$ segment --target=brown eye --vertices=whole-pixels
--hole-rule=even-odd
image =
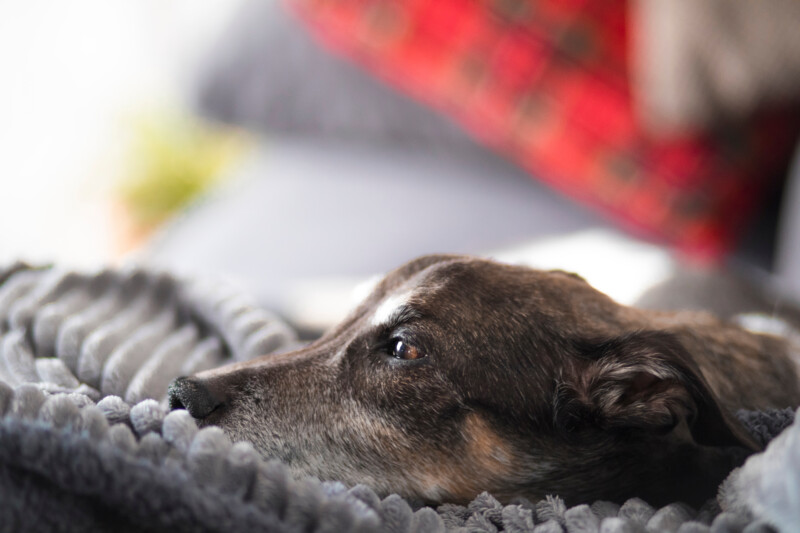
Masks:
[[[424,354],[415,347],[410,345],[399,339],[393,339],[390,348],[390,354],[397,359],[408,360],[415,360],[424,357]]]

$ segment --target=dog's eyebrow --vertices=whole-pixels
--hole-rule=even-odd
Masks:
[[[371,325],[383,327],[390,329],[399,325],[399,324],[412,318],[419,318],[422,314],[410,304],[411,293],[404,293],[397,295],[392,295],[386,298],[376,309],[370,321]]]
[[[422,317],[422,313],[418,310],[407,304],[397,309],[389,319],[385,326],[388,329],[393,329],[398,327],[402,324],[413,319]]]

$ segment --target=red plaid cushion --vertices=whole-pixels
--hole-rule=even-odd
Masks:
[[[634,112],[627,60],[631,29],[626,21],[627,1],[621,0],[290,0],[291,5],[327,43],[353,58],[384,79],[449,114],[482,141],[510,155],[537,177],[575,198],[600,208],[631,229],[665,241],[700,259],[716,259],[725,251],[775,176],[788,159],[798,128],[797,116],[784,111],[764,114],[745,124],[731,125],[715,132],[689,132],[680,137],[654,138],[642,128]]]

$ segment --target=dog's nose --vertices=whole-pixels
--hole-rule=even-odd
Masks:
[[[204,418],[210,414],[222,404],[223,400],[213,393],[211,389],[201,380],[195,378],[183,377],[179,377],[170,384],[168,391],[170,409],[177,409],[185,408],[193,418],[200,419]]]

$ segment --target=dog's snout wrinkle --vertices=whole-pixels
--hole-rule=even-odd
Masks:
[[[222,405],[223,399],[216,395],[206,383],[196,378],[180,377],[175,380],[170,384],[168,393],[169,397],[169,404],[171,409],[186,409],[193,418],[198,419],[202,419],[208,416],[215,410]]]

